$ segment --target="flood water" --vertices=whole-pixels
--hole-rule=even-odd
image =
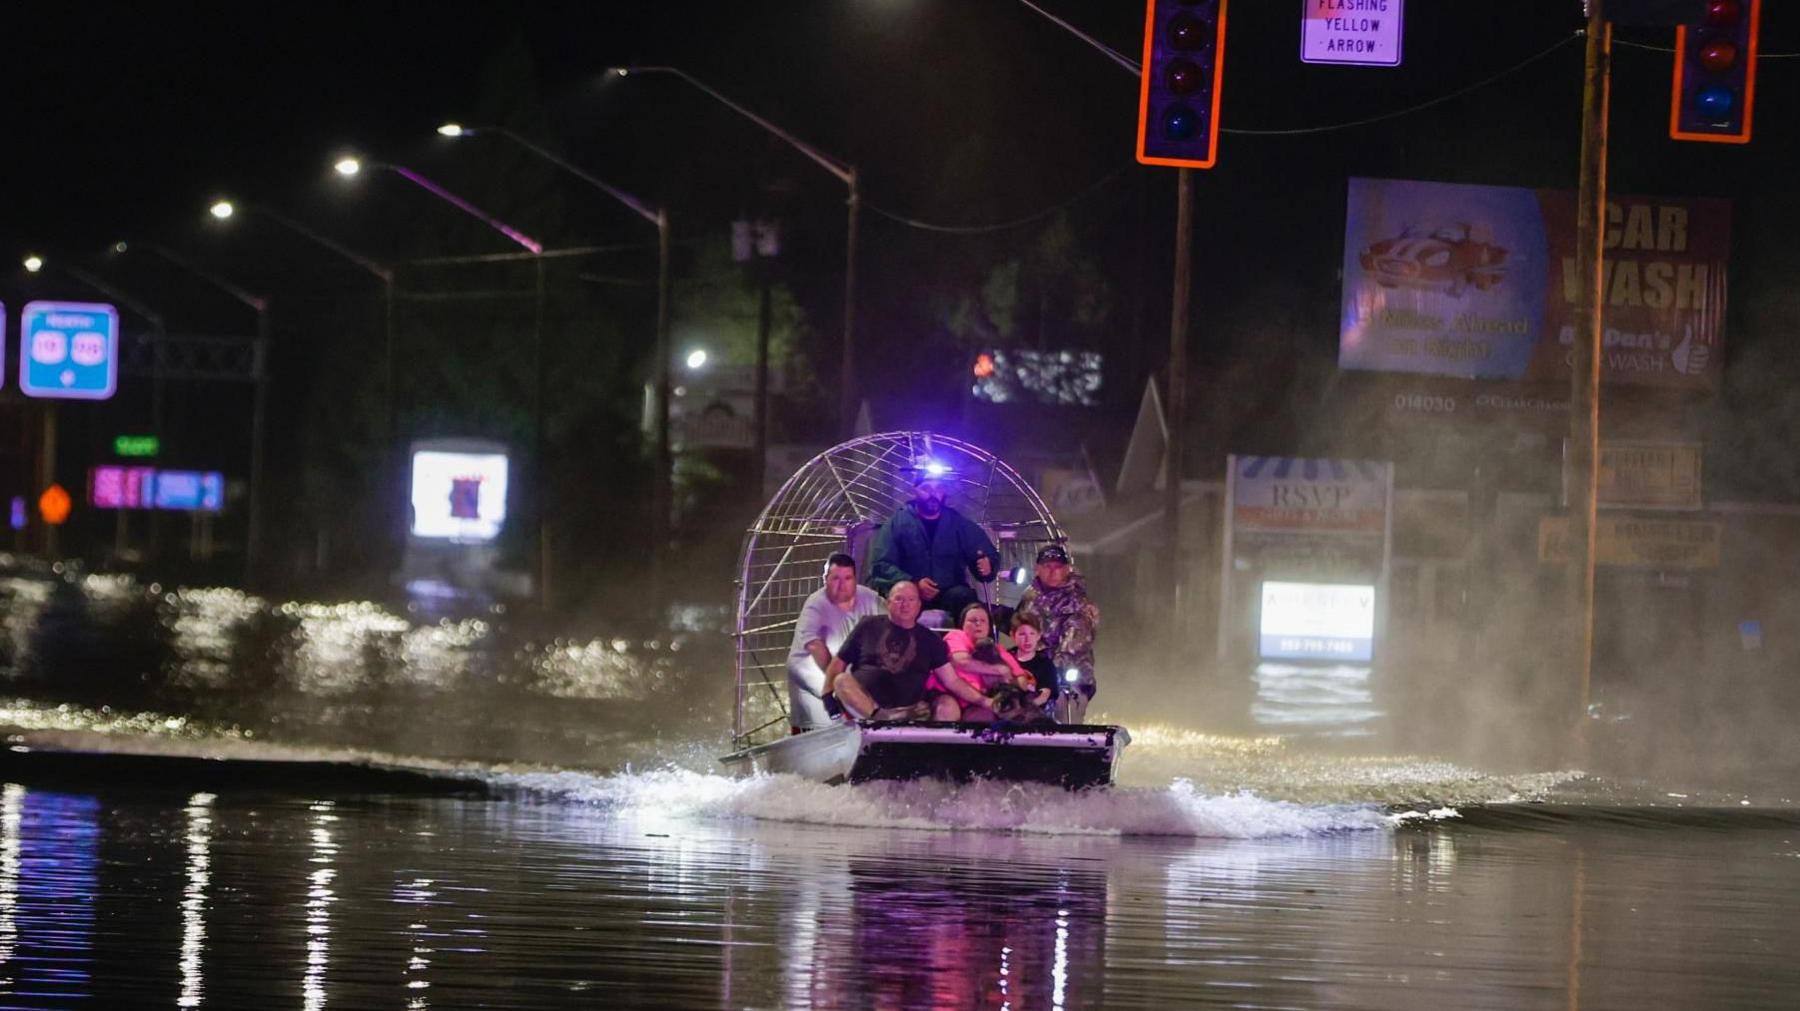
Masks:
[[[944,805],[1071,805],[1033,792],[925,800],[926,786],[846,791],[774,781],[745,784],[675,773],[591,779],[564,774],[498,800],[54,791],[7,784],[0,824],[0,996],[7,1007],[104,1006],[422,1008],[668,1007],[985,1008],[1134,1007],[1790,1007],[1800,980],[1800,823],[1730,814],[1659,820],[1595,815],[1534,824],[1532,812],[1488,811],[1485,822],[1396,825],[1358,809],[1284,809],[1244,798],[1171,800],[1151,790],[1073,802],[1092,835],[917,827]],[[1279,837],[1119,836],[1105,824],[1187,805],[1191,828],[1284,832]],[[839,827],[779,819],[829,816],[838,803],[887,812],[883,826]]]
[[[1440,1008],[1792,1007],[1800,973],[1800,813],[1785,794],[1704,793],[1553,768],[1485,770],[1430,756],[1318,750],[1302,740],[1219,736],[1139,721],[1116,789],[1075,794],[1040,787],[922,783],[827,787],[785,778],[726,780],[712,760],[726,740],[702,632],[534,639],[482,619],[424,621],[372,605],[275,604],[220,591],[167,593],[116,582],[2,583],[14,698],[0,703],[9,744],[0,761],[0,1007],[437,1008],[992,1008],[1161,1007]],[[328,779],[293,759],[424,767],[466,794]],[[105,705],[84,690],[84,665],[118,668],[155,663],[134,708]],[[124,755],[73,771],[47,752],[70,748]],[[167,756],[243,757],[251,764],[153,765]]]

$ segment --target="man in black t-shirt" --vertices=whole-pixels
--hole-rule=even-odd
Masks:
[[[918,587],[908,580],[892,585],[887,600],[888,615],[862,618],[842,645],[826,671],[827,690],[853,715],[880,720],[918,718],[910,709],[924,701],[926,682],[934,672],[950,694],[968,706],[988,704],[978,691],[953,672],[947,647],[937,633],[916,624],[922,606]],[[960,714],[960,706],[942,695],[931,717],[954,721]]]

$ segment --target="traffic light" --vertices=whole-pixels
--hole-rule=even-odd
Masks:
[[[1746,144],[1750,138],[1755,86],[1758,26],[1761,0],[1706,0],[1701,17],[1677,27],[1670,133],[1673,139]]]
[[[1226,0],[1148,0],[1147,7],[1136,157],[1139,163],[1210,169],[1216,158],[1226,18]]]

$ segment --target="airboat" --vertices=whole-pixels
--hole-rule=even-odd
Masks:
[[[798,613],[806,597],[819,587],[823,565],[832,553],[845,552],[857,559],[860,573],[867,573],[878,527],[911,497],[913,469],[923,463],[943,473],[951,506],[986,529],[999,550],[1001,579],[974,585],[990,606],[1016,604],[1025,581],[1006,574],[1029,572],[1040,547],[1065,540],[1064,532],[1034,489],[1010,466],[974,444],[928,432],[904,431],[865,435],[837,445],[810,460],[782,485],[746,533],[737,585],[733,751],[720,759],[729,771],[740,776],[785,773],[827,783],[930,778],[964,781],[975,778],[1050,783],[1073,789],[1112,784],[1118,757],[1130,738],[1123,727],[1104,725],[848,721],[799,734],[790,733],[786,665]]]

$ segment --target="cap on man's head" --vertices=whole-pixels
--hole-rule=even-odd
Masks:
[[[1067,565],[1071,563],[1069,553],[1062,545],[1053,543],[1045,546],[1037,553],[1036,561],[1039,565],[1050,561]]]

